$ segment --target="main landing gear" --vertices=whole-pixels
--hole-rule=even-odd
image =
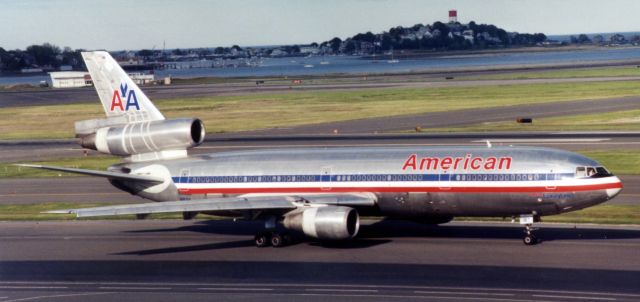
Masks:
[[[254,238],[256,247],[265,247],[269,246],[276,247],[283,247],[291,243],[291,239],[290,235],[286,233],[272,232],[264,232],[257,234]]]
[[[254,237],[256,247],[265,247],[269,246],[276,247],[283,247],[291,243],[291,236],[287,233],[283,233],[276,231],[277,227],[277,219],[273,216],[265,219],[265,228],[267,231],[259,233]]]
[[[523,238],[523,243],[526,245],[534,245],[539,243],[539,239],[534,235],[534,231],[538,230],[538,228],[533,227],[534,222],[540,222],[539,216],[533,215],[521,215],[519,220],[521,224],[526,226],[524,231],[525,235]]]

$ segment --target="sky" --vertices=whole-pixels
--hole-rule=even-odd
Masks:
[[[377,33],[398,25],[409,26],[420,23],[427,24],[448,19],[448,10],[457,8],[459,21],[493,24],[510,31],[534,33],[542,32],[548,35],[640,31],[638,16],[640,1],[634,0],[391,0],[185,0],[132,0],[0,0],[0,47],[7,49],[25,48],[29,45],[47,42],[63,47],[116,50],[152,48],[161,49],[209,47],[238,45],[247,46],[320,43],[337,36],[343,39],[365,31]]]

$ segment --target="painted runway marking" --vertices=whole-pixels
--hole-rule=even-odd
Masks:
[[[234,288],[232,287],[227,288],[225,287],[221,287],[215,288],[209,287],[207,288],[197,288],[198,290],[217,291],[272,291],[275,289],[267,288],[244,288],[238,287]]]
[[[98,292],[100,293],[82,293],[70,294],[50,295],[41,296],[22,298],[17,299],[2,301],[6,302],[29,301],[42,299],[55,298],[71,297],[82,296],[101,295],[108,294],[112,294],[110,293]]]
[[[311,296],[380,297],[398,298],[443,299],[476,300],[488,299],[496,301],[532,301],[507,298],[518,294],[541,298],[557,298],[573,300],[616,301],[614,297],[623,298],[640,298],[638,294],[615,293],[605,292],[586,292],[555,290],[541,290],[510,288],[441,287],[398,285],[379,285],[321,284],[295,284],[279,283],[275,284],[261,283],[234,284],[230,283],[151,283],[141,282],[137,283],[119,282],[75,282],[55,281],[51,282],[39,281],[0,281],[1,288],[10,289],[66,289],[70,287],[60,285],[80,286],[85,285],[93,285],[102,289],[141,290],[193,290],[196,286],[198,290],[243,291],[270,292],[269,295],[281,295],[273,291],[283,288],[295,287],[308,293],[281,293],[285,295]],[[401,290],[412,290],[414,294],[425,294],[423,296],[372,294],[367,293],[378,293],[378,289]],[[429,296],[429,294],[440,295],[458,295],[458,297],[446,296]],[[463,295],[474,295],[482,297],[459,297]],[[147,285],[162,285],[165,287],[147,286]],[[132,286],[117,286],[119,285],[134,285]],[[104,294],[109,292],[96,293]],[[341,294],[337,292],[346,292]]]
[[[170,290],[173,288],[169,287],[119,287],[115,286],[111,287],[107,286],[102,286],[98,288],[100,289],[119,290]]]
[[[462,300],[485,301],[499,301],[522,302],[554,302],[550,301],[535,299],[536,300],[526,299],[517,299],[499,298],[477,297],[464,297],[442,296],[430,296],[400,295],[374,295],[342,294],[315,294],[307,293],[305,294],[280,294],[278,295],[297,296],[308,296],[331,297],[341,297],[364,298],[393,298],[404,299],[408,298],[417,299],[425,299],[429,300],[436,299]]]
[[[316,292],[369,292],[374,293],[378,292],[378,290],[366,289],[305,289],[305,291]]]
[[[609,301],[613,301],[617,300],[616,298],[596,297],[576,296],[570,296],[550,295],[542,295],[535,294],[531,295],[534,297],[549,298],[559,298],[566,299],[587,300],[596,300]]]
[[[525,143],[529,143],[542,142],[540,143],[549,142],[560,142],[564,143],[571,142],[600,142],[609,141],[612,139],[606,138],[533,138],[529,139],[525,138],[520,139],[516,138],[512,139],[493,139],[489,138],[487,139],[470,141],[476,143],[484,143],[488,140],[493,143],[495,142],[499,143],[514,142]]]
[[[64,286],[0,286],[0,289],[68,289],[68,287]]]
[[[463,295],[477,295],[498,296],[515,296],[515,294],[503,293],[488,293],[468,292],[457,292],[437,291],[414,291],[414,293],[419,294],[442,294]]]

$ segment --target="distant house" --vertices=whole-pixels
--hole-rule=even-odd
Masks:
[[[480,38],[486,41],[498,43],[499,43],[503,42],[497,37],[493,37],[487,32],[477,33],[477,38]]]
[[[427,26],[423,26],[418,29],[415,34],[417,38],[421,39],[424,38],[430,38],[432,35],[428,27]]]
[[[470,41],[472,44],[474,41],[474,31],[470,29],[466,30],[465,29],[462,33],[462,37],[463,36],[465,40]]]
[[[623,44],[627,42],[627,41],[624,35],[618,34],[613,34],[609,39],[610,43],[615,44]]]
[[[373,52],[374,48],[374,44],[370,42],[362,41],[364,42],[360,42],[359,48],[360,52],[365,53],[369,53]]]
[[[412,33],[411,34],[407,34],[402,36],[403,41],[404,40],[408,40],[415,41],[418,37],[417,38],[416,34]]]
[[[286,56],[288,53],[280,49],[273,49],[271,53],[270,52],[270,56],[275,57],[282,56]]]
[[[318,47],[312,46],[300,46],[300,53],[303,54],[318,54],[320,50]]]

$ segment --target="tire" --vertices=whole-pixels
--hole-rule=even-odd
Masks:
[[[260,248],[268,246],[271,242],[271,238],[268,238],[268,235],[264,233],[260,233],[262,234],[257,234],[254,239],[255,241],[256,247],[258,247]]]
[[[534,245],[538,243],[538,241],[536,237],[532,235],[526,235],[523,239],[524,244],[527,245]]]
[[[285,241],[283,237],[279,234],[273,234],[271,237],[271,245],[274,247],[279,248],[277,247],[282,247],[285,245]]]

